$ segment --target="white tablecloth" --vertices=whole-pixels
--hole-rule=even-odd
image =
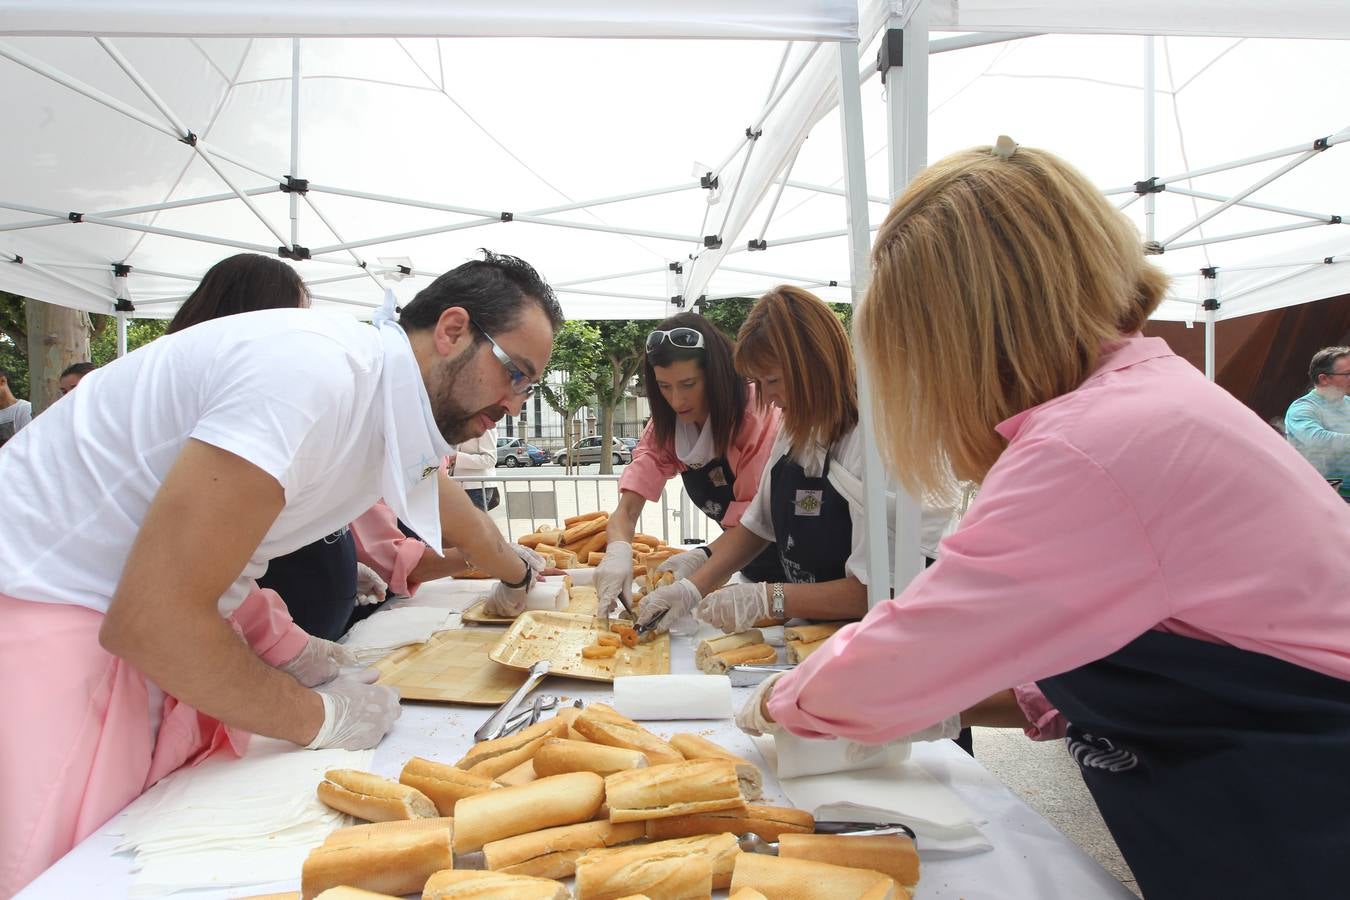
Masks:
[[[1017,900],[1085,900],[1135,897],[1092,859],[1014,795],[977,762],[947,740],[914,745],[912,759],[989,821],[981,827],[995,848],[989,852],[953,859],[925,859],[916,900]],[[451,763],[473,743],[472,732],[486,720],[490,708],[408,702],[399,721],[377,750],[372,768],[376,773],[395,778],[407,759],[415,755]],[[64,900],[71,897],[125,897],[131,882],[130,856],[114,853],[116,818],[70,852],[18,895],[21,900]],[[728,720],[645,723],[664,737],[679,730],[698,733],[750,759],[759,759],[753,743]],[[570,700],[611,702],[613,690],[605,683],[549,677],[538,690]],[[298,871],[294,882],[259,885],[248,890],[200,890],[175,895],[189,900],[229,898],[298,888]],[[672,668],[675,673],[695,672],[690,638],[675,638],[672,644]],[[425,590],[420,605],[449,606],[465,600],[452,590]],[[777,783],[766,769],[764,786],[766,803],[787,803]],[[750,689],[735,689],[738,706]],[[313,790],[311,784],[296,789]]]

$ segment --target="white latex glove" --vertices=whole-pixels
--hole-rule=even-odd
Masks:
[[[523,590],[527,591],[533,587],[541,572],[552,565],[551,561],[545,559],[542,555],[531,549],[517,543],[513,543],[508,546],[530,567],[530,575],[529,582]]]
[[[767,719],[762,712],[762,705],[771,694],[773,685],[784,673],[777,673],[770,676],[760,683],[754,692],[735,716],[735,723],[742,731],[753,736],[760,736],[764,734],[776,734],[781,730],[778,724]]]
[[[374,605],[384,601],[388,586],[374,570],[362,563],[358,562],[356,568],[356,605],[361,606]]]
[[[668,611],[660,620],[656,627],[658,633],[666,632],[674,622],[689,614],[700,601],[699,589],[689,579],[683,579],[672,584],[664,586],[653,591],[643,598],[638,609],[637,620],[640,625],[650,622],[663,611]]]
[[[676,554],[663,561],[657,568],[657,572],[672,572],[677,580],[691,577],[696,572],[707,562],[710,556],[701,549],[694,549]]]
[[[315,687],[336,678],[341,667],[357,665],[358,661],[352,651],[343,646],[321,638],[309,636],[305,645],[293,660],[276,667],[293,677],[305,687]]]
[[[598,603],[597,616],[608,617],[613,614],[616,601],[620,593],[630,589],[633,578],[633,555],[631,542],[612,542],[607,545],[604,558],[599,565],[595,567],[594,584],[599,598]]]
[[[846,741],[845,757],[851,763],[861,762],[883,753],[891,746],[901,744],[910,744],[920,741],[931,741],[943,739],[953,739],[959,736],[962,727],[959,714],[950,717],[937,724],[900,738],[880,745],[869,745]]]
[[[366,669],[353,675],[340,677],[317,689],[324,703],[324,723],[306,749],[331,749],[336,748],[352,750],[366,749],[377,745],[402,712],[396,690],[372,683],[380,676],[375,669]]]
[[[484,612],[490,615],[500,617],[515,617],[525,611],[528,592],[535,584],[541,572],[548,564],[541,555],[530,549],[517,544],[509,544],[510,549],[518,555],[528,566],[528,576],[525,586],[518,588],[510,588],[500,582],[492,588],[484,602]]]
[[[701,601],[696,611],[697,618],[730,634],[746,631],[753,627],[755,622],[769,617],[770,607],[767,583],[742,583],[729,585],[711,593]]]

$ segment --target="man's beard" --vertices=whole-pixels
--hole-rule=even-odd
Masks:
[[[453,398],[459,387],[460,373],[470,361],[474,348],[471,348],[458,356],[445,361],[440,370],[440,375],[429,395],[433,416],[439,431],[447,442],[454,445],[481,435],[475,421],[480,414],[487,415],[494,423],[508,412],[504,407],[494,406],[473,410],[466,409]]]

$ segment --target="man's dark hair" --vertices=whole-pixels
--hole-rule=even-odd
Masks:
[[[1344,346],[1334,346],[1321,349],[1314,354],[1310,363],[1309,372],[1309,378],[1312,386],[1317,387],[1319,375],[1332,373],[1336,363],[1341,357],[1350,356],[1350,347]]]
[[[705,375],[704,393],[717,455],[724,457],[742,423],[747,403],[747,387],[745,379],[734,368],[732,342],[712,323],[700,315],[683,311],[659,323],[656,329],[666,331],[679,327],[693,328],[703,335],[705,347],[694,349],[677,347],[666,341],[644,355],[644,376],[655,441],[658,447],[671,448],[673,454],[676,414],[657,386],[654,366],[665,367],[682,360],[696,360]]]
[[[563,325],[564,315],[552,290],[531,265],[516,257],[483,249],[484,259],[469,261],[443,274],[422,290],[402,310],[399,323],[407,331],[425,330],[433,327],[447,308],[462,307],[480,329],[494,336],[515,328],[526,302],[536,303],[547,316],[554,333]],[[475,342],[482,339],[475,334]]]
[[[97,368],[92,362],[77,362],[67,367],[61,372],[59,377],[63,378],[68,375],[78,375],[82,377],[93,371]]]
[[[257,254],[245,253],[229,257],[218,262],[209,269],[197,287],[178,310],[166,330],[166,334],[171,334],[199,323],[235,314],[273,308],[301,308],[308,299],[308,290],[298,273],[283,261]]]

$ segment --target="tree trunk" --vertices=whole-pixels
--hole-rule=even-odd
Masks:
[[[613,474],[613,468],[614,408],[622,399],[627,380],[621,364],[611,361],[611,390],[608,397],[599,398],[601,443],[600,474]]]
[[[30,299],[26,301],[30,395],[34,416],[43,411],[60,396],[58,383],[61,372],[70,364],[89,360],[89,339],[91,328],[88,314],[82,311]]]

